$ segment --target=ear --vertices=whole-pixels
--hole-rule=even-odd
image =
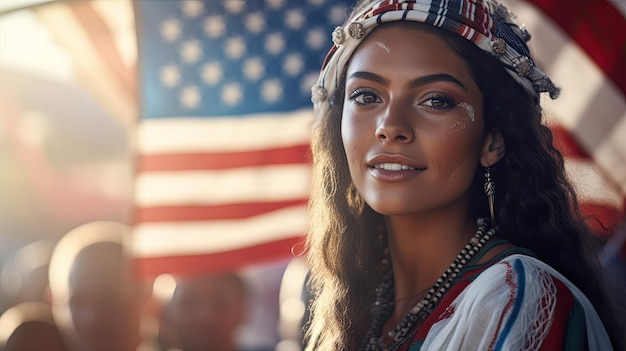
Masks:
[[[492,166],[498,162],[505,154],[505,144],[502,135],[498,129],[493,129],[488,132],[484,139],[483,149],[482,150],[480,162],[483,167],[487,167]]]

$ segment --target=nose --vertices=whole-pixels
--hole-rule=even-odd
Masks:
[[[376,130],[376,138],[381,142],[388,142],[409,143],[414,140],[414,130],[408,118],[411,110],[410,106],[405,108],[401,104],[397,103],[395,104],[389,104],[382,115],[380,116]]]

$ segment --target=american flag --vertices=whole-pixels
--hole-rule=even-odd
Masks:
[[[233,1],[145,1],[132,3],[128,1],[93,0],[87,1],[59,1],[32,8],[38,24],[45,27],[71,60],[75,83],[92,97],[137,140],[135,203],[136,234],[134,244],[141,273],[147,278],[162,273],[190,273],[203,270],[229,269],[289,255],[304,233],[304,213],[308,192],[308,169],[306,163],[311,116],[309,89],[329,45],[332,28],[342,22],[351,1],[312,0],[292,1],[265,0]],[[566,157],[566,167],[578,191],[584,212],[598,217],[606,227],[624,220],[626,193],[626,97],[626,6],[623,1],[583,0],[574,3],[568,0],[502,0],[534,34],[529,44],[535,60],[563,90],[557,101],[544,100],[551,126]],[[63,176],[49,165],[43,150],[28,149],[15,138],[9,138],[8,150],[15,150],[31,175],[42,180],[33,186],[35,192],[46,194],[51,208],[75,208],[76,203],[93,205],[96,200],[77,201],[68,187],[53,180]],[[26,119],[6,108],[17,84],[0,71],[0,86],[3,90],[0,118],[8,135],[18,134],[7,121]],[[34,88],[14,93],[22,111],[40,98]],[[77,109],[78,95],[66,104],[54,99],[59,118]],[[141,118],[135,131],[136,91],[141,91]],[[139,42],[139,62],[133,55],[135,37]],[[15,50],[0,51],[0,62]],[[599,235],[609,236],[612,232],[597,227]],[[118,200],[111,207],[126,212]],[[12,30],[4,29],[2,38],[8,38]],[[134,80],[137,64],[141,80]],[[132,22],[134,12],[137,20],[136,29]],[[24,31],[18,29],[18,40]],[[2,25],[11,24],[3,18]],[[45,54],[50,62],[54,56]]]
[[[555,136],[555,142],[564,154],[566,170],[577,191],[583,214],[591,217],[590,224],[600,236],[607,237],[615,231],[614,225],[626,219],[626,68],[626,4],[615,1],[580,0],[575,3],[567,0],[536,0],[524,1],[502,0],[517,16],[520,24],[524,24],[534,36],[529,42],[529,46],[537,63],[562,89],[561,95],[554,101],[547,98],[542,101],[548,122]]]
[[[139,155],[135,190],[136,220],[133,240],[140,274],[151,277],[165,272],[183,274],[236,268],[243,265],[290,256],[295,245],[300,243],[305,232],[310,170],[307,160],[312,118],[310,90],[318,75],[320,65],[330,45],[330,32],[345,19],[348,1],[301,0],[230,1],[141,1],[136,4],[138,36],[141,97],[137,142]]]

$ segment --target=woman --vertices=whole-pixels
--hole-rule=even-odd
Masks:
[[[575,195],[564,174],[562,156],[553,146],[549,129],[541,124],[540,93],[546,92],[555,99],[560,91],[533,63],[524,40],[531,38],[525,30],[513,24],[509,10],[494,2],[462,1],[380,0],[359,5],[345,25],[333,31],[334,42],[312,96],[316,113],[313,139],[314,177],[308,245],[308,256],[315,294],[307,348],[313,350],[486,350],[621,349],[618,320],[603,285],[591,245],[592,237],[577,209]]]

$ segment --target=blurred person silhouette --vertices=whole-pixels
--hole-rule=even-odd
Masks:
[[[0,285],[4,294],[8,300],[8,307],[25,302],[50,302],[48,272],[51,255],[55,245],[55,241],[50,239],[44,239],[32,242],[20,248],[4,260],[0,277]]]
[[[141,342],[140,324],[144,306],[150,295],[150,289],[134,278],[130,257],[126,251],[126,242],[129,238],[131,228],[121,223],[105,221],[98,221],[82,225],[67,233],[58,243],[53,253],[50,265],[50,284],[54,319],[69,347],[75,351],[134,351]]]
[[[24,302],[11,307],[0,316],[0,350],[7,351],[67,351],[59,331],[54,322],[50,305],[42,302]]]
[[[176,333],[178,337],[182,351],[231,351],[238,350],[238,334],[248,315],[248,308],[249,288],[244,278],[236,273],[221,274],[182,278],[177,279],[177,283],[170,302],[166,306],[164,312],[165,323],[169,324]]]

